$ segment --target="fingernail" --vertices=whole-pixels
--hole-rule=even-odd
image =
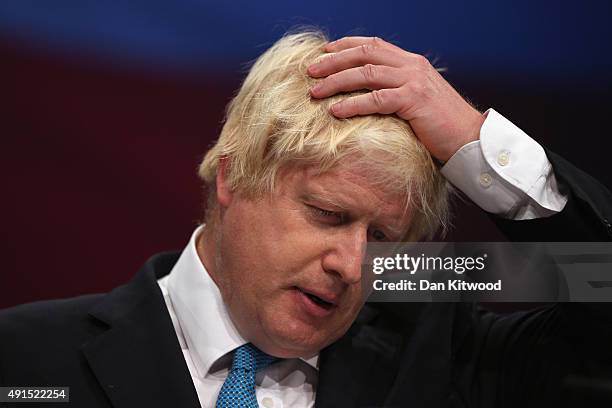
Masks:
[[[311,93],[317,93],[321,90],[322,86],[320,83],[315,85],[310,89]]]
[[[317,72],[318,68],[318,63],[314,63],[308,67],[308,72],[312,74],[315,74]]]
[[[332,114],[336,115],[340,113],[341,109],[341,103],[339,102],[337,103],[336,103],[331,106],[331,110]]]

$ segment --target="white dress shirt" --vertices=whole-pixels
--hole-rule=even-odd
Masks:
[[[484,210],[510,219],[521,220],[546,217],[561,211],[567,202],[567,197],[560,193],[552,167],[542,147],[521,130],[493,109],[486,111],[486,118],[480,132],[480,140],[468,143],[455,153],[441,169],[442,174],[456,187],[465,194],[476,204]]]
[[[196,239],[202,228],[198,227],[194,232],[188,244],[170,273],[158,281],[201,405],[206,408],[214,408],[219,392],[232,364],[233,351],[238,347],[247,343],[240,335],[231,320],[222,299],[220,291],[206,270],[196,251]],[[284,359],[269,366],[257,373],[256,380],[256,396],[260,407],[271,408],[294,407],[313,407],[318,376],[317,362],[318,356],[308,359]]]
[[[480,131],[480,140],[465,145],[443,166],[442,173],[448,180],[484,210],[509,218],[526,219],[549,216],[562,210],[568,199],[558,191],[554,173],[542,147],[518,128],[491,108]],[[206,270],[196,251],[196,239],[202,227],[198,227],[170,273],[158,281],[186,362],[202,407],[214,407],[220,390],[230,370],[234,350],[245,343],[230,318],[218,288]],[[256,397],[261,408],[314,407],[318,376],[318,355],[310,359],[284,359],[262,370],[256,375]]]

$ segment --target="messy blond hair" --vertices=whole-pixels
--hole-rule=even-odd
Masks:
[[[306,74],[307,67],[325,54],[323,47],[329,41],[321,31],[309,30],[286,34],[256,60],[238,93],[228,105],[226,119],[218,141],[207,153],[199,168],[199,174],[213,194],[219,161],[227,157],[226,181],[231,188],[253,196],[260,196],[272,192],[278,171],[285,166],[313,166],[322,172],[328,170],[348,156],[364,165],[375,180],[394,192],[405,193],[406,205],[413,215],[407,240],[430,239],[440,227],[446,228],[448,215],[448,190],[446,182],[427,150],[418,140],[407,122],[394,115],[371,115],[342,119],[335,118],[329,111],[331,104],[360,92],[339,95],[319,100],[310,97],[309,90],[317,81]]]

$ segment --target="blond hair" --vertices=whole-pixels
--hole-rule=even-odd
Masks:
[[[307,75],[306,70],[311,63],[325,55],[323,47],[329,41],[321,31],[312,30],[286,34],[256,60],[238,93],[228,105],[226,119],[218,141],[207,153],[199,168],[199,174],[213,193],[219,160],[229,158],[225,177],[229,186],[249,195],[260,196],[273,191],[277,173],[284,165],[314,166],[323,172],[338,164],[346,157],[357,158],[380,183],[395,192],[405,193],[406,203],[413,215],[409,234],[404,239],[415,240],[431,238],[440,227],[446,228],[448,214],[448,185],[427,150],[418,140],[407,122],[394,115],[371,115],[342,119],[335,118],[328,110],[332,103],[361,92],[339,95],[319,100],[311,98],[308,89],[318,81]]]

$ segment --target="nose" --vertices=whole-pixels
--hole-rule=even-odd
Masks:
[[[350,285],[361,281],[361,268],[367,245],[367,227],[359,226],[346,227],[329,237],[328,248],[323,257],[322,263],[323,268],[326,272],[336,274],[340,276],[343,282]]]

